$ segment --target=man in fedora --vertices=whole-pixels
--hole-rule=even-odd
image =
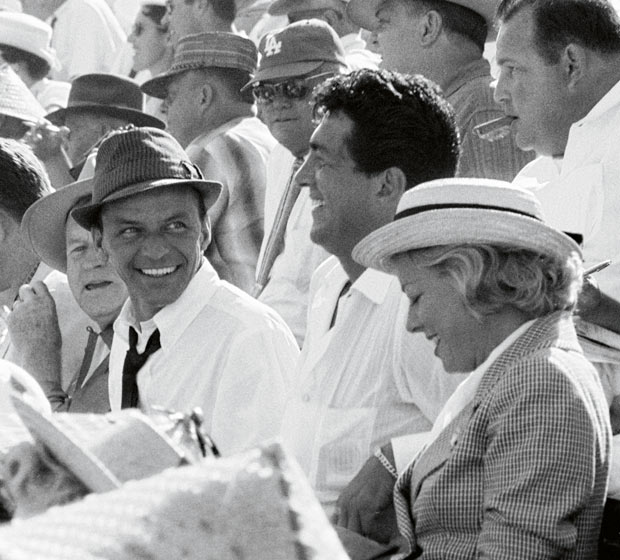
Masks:
[[[90,177],[69,185],[40,199],[28,208],[22,220],[22,234],[42,261],[52,268],[66,274],[69,287],[80,308],[94,323],[88,327],[88,340],[84,349],[82,363],[70,380],[63,382],[69,375],[60,371],[60,348],[55,342],[60,338],[58,320],[52,297],[46,289],[31,289],[18,312],[9,316],[8,327],[11,338],[31,360],[22,364],[39,382],[55,410],[102,413],[110,410],[108,391],[109,351],[113,335],[113,324],[127,298],[126,287],[109,261],[95,246],[91,235],[71,218],[70,212],[73,208],[90,202],[92,187]],[[31,316],[39,318],[35,323],[28,320]]]
[[[222,192],[216,204],[209,210],[212,232],[212,241],[207,250],[207,256],[221,278],[229,281],[247,292],[252,289],[257,261],[263,236],[263,217],[267,159],[276,142],[265,125],[254,114],[251,91],[241,91],[256,69],[257,53],[254,43],[248,39],[231,33],[198,33],[184,37],[176,45],[173,63],[168,71],[144,83],[141,88],[147,95],[164,99],[169,131],[186,150],[191,161],[200,167],[204,176],[222,183]]]
[[[163,23],[168,24],[168,31],[171,43],[175,46],[184,36],[205,32],[236,32],[233,23],[236,16],[236,4],[234,0],[166,0],[167,14]]]
[[[49,364],[50,370],[66,372],[61,381],[65,388],[82,362],[90,320],[79,307],[69,288],[66,277],[60,272],[54,271],[41,261],[22,232],[20,226],[23,216],[28,208],[38,200],[53,192],[43,165],[23,143],[12,140],[0,139],[0,174],[3,178],[0,187],[0,232],[2,239],[0,246],[0,305],[2,309],[2,334],[0,338],[0,357],[26,367],[38,359],[38,347],[50,344],[61,350],[55,357],[61,363]],[[55,309],[59,330],[36,328],[49,314],[38,314],[39,306],[33,308],[30,303],[34,296],[43,293],[50,293],[52,297],[45,302]],[[6,323],[11,323],[15,340],[6,333]],[[42,339],[29,340],[27,345],[22,343],[27,337],[41,335]],[[45,363],[38,363],[38,371],[46,367]],[[54,337],[51,341],[46,337]]]
[[[221,187],[219,183],[204,180],[198,167],[191,163],[182,148],[171,135],[158,129],[144,127],[111,133],[98,150],[91,204],[73,210],[71,214],[78,224],[92,231],[96,245],[107,255],[128,288],[129,298],[115,323],[110,359],[109,394],[112,410],[140,405],[145,412],[155,406],[184,412],[198,406],[204,411],[205,427],[225,454],[238,451],[278,433],[291,375],[298,351],[290,331],[275,312],[219,278],[203,253],[210,240],[210,230],[207,213],[218,197]]]
[[[261,248],[253,294],[274,309],[285,319],[301,347],[304,340],[310,279],[317,266],[328,257],[328,253],[310,240],[311,204],[307,191],[300,191],[292,178],[309,149],[309,140],[315,126],[312,109],[308,102],[314,87],[331,76],[348,70],[343,47],[335,31],[324,21],[312,19],[297,22],[263,36],[259,45],[260,61],[256,74],[248,84],[256,100],[259,114],[279,143],[272,152],[267,167],[267,187],[265,201],[265,234]]]
[[[366,48],[366,42],[362,39],[360,26],[352,22],[347,13],[348,0],[276,0],[268,7],[268,13],[273,16],[286,16],[290,24],[300,20],[315,18],[323,20],[331,26],[338,35],[345,51],[345,55],[348,66],[353,70],[364,68],[377,68],[382,58]]]
[[[48,24],[33,16],[26,14],[6,11],[0,13],[0,57],[10,65],[29,88],[46,111],[49,112],[66,106],[70,88],[69,83],[49,79],[48,75],[51,69],[60,67],[60,63],[51,44],[52,29]]]
[[[421,74],[437,83],[455,110],[463,147],[457,175],[465,177],[479,177],[512,180],[520,169],[534,157],[534,153],[521,151],[517,146],[512,132],[492,142],[479,137],[474,130],[475,126],[503,116],[501,108],[493,99],[492,78],[489,64],[483,57],[484,44],[492,27],[497,0],[351,0],[347,8],[351,19],[359,25],[377,33],[383,59],[382,68],[412,74]]]
[[[164,122],[143,112],[144,97],[138,84],[131,79],[111,74],[85,74],[72,81],[67,107],[59,109],[48,114],[46,118],[56,126],[65,126],[70,130],[66,144],[67,154],[72,166],[70,178],[76,180],[87,157],[99,140],[112,130],[130,124],[137,126],[149,126],[164,128]]]

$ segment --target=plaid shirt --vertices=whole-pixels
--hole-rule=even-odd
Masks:
[[[611,434],[607,406],[596,372],[583,356],[569,314],[555,313],[538,320],[493,363],[482,379],[474,399],[397,481],[395,500],[397,509],[404,498],[409,505],[410,523],[398,523],[402,534],[416,533],[409,543],[414,556],[427,560],[485,558],[511,559],[542,558],[591,559],[597,557],[597,544],[608,478]]]

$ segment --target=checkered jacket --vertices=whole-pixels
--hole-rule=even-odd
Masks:
[[[395,502],[409,505],[405,524],[399,517],[399,530],[409,537],[412,557],[426,559],[469,559],[473,558],[520,559],[546,558],[595,559],[609,471],[611,434],[607,405],[595,370],[584,357],[578,344],[571,317],[565,313],[555,313],[538,320],[495,361],[484,375],[474,399],[399,479],[396,486]]]

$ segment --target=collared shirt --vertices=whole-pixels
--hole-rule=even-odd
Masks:
[[[365,68],[378,69],[381,60],[381,56],[371,51],[366,48],[366,43],[361,36],[361,31],[345,35],[340,38],[345,54],[345,59],[351,71]]]
[[[504,116],[503,110],[493,99],[492,79],[489,62],[483,58],[461,68],[460,72],[444,89],[445,96],[455,110],[457,123],[461,137],[461,154],[457,176],[465,177],[479,177],[511,181],[523,166],[534,158],[534,152],[525,152],[517,147],[513,132],[502,139],[491,142],[479,138],[473,129],[479,124]]]
[[[257,117],[239,117],[195,139],[186,149],[191,161],[200,167],[205,178],[222,182],[224,193],[209,213],[217,215],[221,208],[222,215],[212,225],[212,246],[208,251],[210,261],[222,279],[227,280],[249,293],[254,285],[255,270],[263,237],[263,220],[267,159],[276,142],[266,126]],[[219,259],[211,258],[211,252],[215,252]]]
[[[111,72],[117,53],[125,41],[125,35],[116,18],[105,0],[67,0],[56,11],[50,20],[53,28],[52,44],[62,65],[61,71],[52,70],[52,77],[57,80],[70,81],[81,74],[100,72]]]
[[[149,321],[142,325],[136,321],[131,300],[125,304],[114,325],[115,334],[110,355],[109,392],[112,410],[119,410],[121,402],[123,364],[128,347],[128,330],[131,325],[139,332],[138,351],[142,352],[154,327],[160,331],[161,349],[151,356],[137,375],[141,409],[147,410],[154,405],[184,412],[200,406],[204,413],[205,427],[223,453],[234,453],[278,434],[298,352],[296,344],[288,328],[275,313],[240,290],[221,279],[205,258],[200,268],[179,298],[161,310]]]
[[[290,214],[285,234],[284,248],[281,254],[275,259],[269,280],[259,297],[260,301],[275,309],[287,323],[301,348],[303,344],[306,329],[307,311],[310,283],[313,272],[330,255],[324,249],[310,240],[310,232],[312,225],[312,205],[307,187],[302,189]],[[267,171],[267,192],[265,204],[265,231],[259,264],[272,227],[279,202],[289,178],[294,159],[293,155],[278,143],[270,156]]]
[[[96,325],[81,309],[70,290],[66,276],[62,273],[52,269],[41,262],[30,282],[41,280],[46,284],[55,303],[62,342],[61,359],[61,387],[66,390],[71,381],[79,371],[84,353],[84,349],[88,338],[87,327]],[[4,321],[0,320],[0,358],[4,358],[21,366],[22,362],[21,357],[16,351],[10,340]]]
[[[340,492],[359,470],[374,450],[395,435],[429,430],[438,412],[461,378],[446,374],[434,354],[434,346],[421,334],[412,334],[405,331],[405,320],[408,304],[396,277],[368,268],[352,285],[348,292],[337,301],[348,278],[339,261],[331,256],[314,274],[312,281],[307,335],[296,371],[294,395],[287,407],[283,424],[283,442],[294,454],[307,475],[320,501],[329,509],[335,502]],[[337,304],[339,308],[334,326],[329,328]]]
[[[498,345],[492,351],[483,363],[465,377],[447,401],[438,416],[431,431],[412,437],[405,436],[401,438],[392,439],[392,446],[394,454],[396,468],[400,474],[423,447],[431,443],[441,432],[472,400],[484,374],[500,355],[532,325],[537,320],[530,320],[521,325],[510,334]]]

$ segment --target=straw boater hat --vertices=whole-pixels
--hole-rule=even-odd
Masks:
[[[52,33],[52,29],[49,25],[38,18],[28,14],[8,11],[0,11],[0,44],[7,45],[24,51],[44,60],[49,64],[51,68],[57,69],[61,66],[55,51],[51,46]]]
[[[489,244],[527,249],[543,254],[565,259],[575,254],[582,256],[579,246],[566,235],[545,223],[539,202],[530,191],[515,187],[504,181],[477,179],[442,179],[421,184],[407,191],[399,203],[394,221],[371,233],[356,245],[352,254],[355,260],[365,266],[389,272],[391,268],[391,256],[411,250],[446,245]]]
[[[306,76],[325,63],[340,65],[343,69],[347,68],[344,49],[338,36],[335,32],[326,22],[316,19],[298,21],[279,30],[267,33],[262,38],[259,45],[260,60],[258,68],[252,80],[245,85],[244,89],[260,81]]]
[[[141,87],[142,91],[148,95],[162,99],[166,97],[169,83],[178,75],[191,70],[202,69],[214,67],[238,69],[252,74],[256,70],[257,60],[257,50],[254,42],[247,38],[235,34],[222,32],[210,32],[189,35],[181,38],[175,46],[174,59],[169,70],[143,83]]]
[[[20,396],[12,395],[13,406],[34,440],[39,442],[92,492],[105,492],[119,487],[126,481],[144,478],[160,472],[167,468],[188,464],[190,456],[161,431],[145,414],[133,408],[107,414],[43,413]]]
[[[134,560],[141,558],[152,560],[230,560],[242,558],[257,560],[349,560],[347,555],[300,468],[276,443],[219,460],[207,459],[201,465],[169,470],[145,480],[129,482],[119,489],[105,494],[92,494],[79,501],[51,509],[40,515],[8,524],[0,529],[0,556],[4,560]]]
[[[0,115],[6,115],[30,123],[36,123],[45,117],[45,111],[27,87],[8,64],[4,63],[0,65]]]
[[[363,28],[373,31],[379,23],[376,14],[380,7],[386,0],[350,0],[347,9],[347,13],[350,19],[357,25]],[[495,15],[499,0],[445,0],[464,7],[482,16],[486,22],[490,32],[493,27]]]
[[[144,97],[138,84],[131,79],[113,74],[94,73],[82,75],[74,79],[72,83],[66,108],[59,109],[48,114],[47,119],[57,126],[65,125],[66,115],[88,112],[100,114],[123,119],[136,126],[147,126],[164,129],[165,125],[161,120],[143,111]]]
[[[105,204],[158,188],[181,185],[186,185],[195,189],[201,196],[207,210],[214,204],[218,197],[222,187],[221,183],[205,180],[199,168],[191,162],[183,149],[175,139],[165,131],[153,128],[141,127],[112,133],[99,147],[95,172],[92,182],[92,202],[71,212],[72,217],[84,228],[89,229],[96,224],[102,208]]]
[[[90,203],[92,192],[92,179],[94,172],[97,150],[93,150],[89,155],[80,174],[78,181],[70,184],[46,196],[39,199],[26,210],[21,222],[21,232],[23,237],[43,262],[52,268],[66,273],[67,264],[66,251],[66,224],[70,211],[79,204],[80,206]]]

